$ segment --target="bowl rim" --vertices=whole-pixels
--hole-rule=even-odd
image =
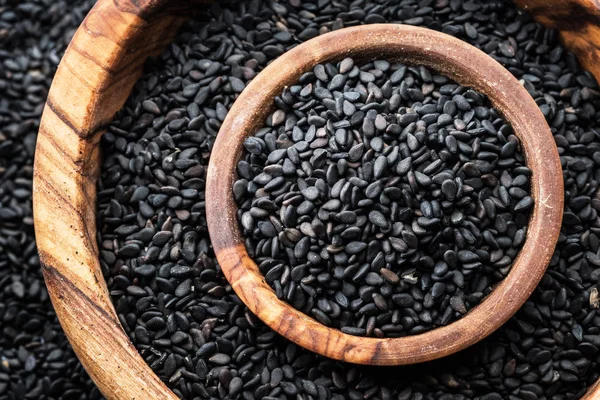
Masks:
[[[148,56],[158,54],[173,40],[181,25],[192,14],[188,11],[195,4],[202,4],[202,0],[98,0],[75,33],[60,63],[51,85],[39,128],[34,161],[33,194],[34,227],[41,267],[50,298],[60,323],[78,358],[103,395],[110,399],[178,399],[145,362],[122,327],[110,298],[100,265],[96,233],[96,183],[100,166],[99,139],[117,111],[121,108],[143,70],[143,64]]]
[[[404,365],[432,360],[462,350],[489,335],[512,316],[525,302],[540,281],[552,257],[561,226],[564,194],[560,159],[549,126],[534,100],[514,76],[491,57],[467,43],[448,35],[425,28],[396,24],[374,24],[346,28],[321,35],[299,45],[277,58],[252,80],[234,103],[223,123],[215,141],[207,173],[206,196],[207,219],[211,240],[220,266],[235,292],[251,311],[276,332],[303,347],[327,357],[357,364],[382,365]],[[277,297],[246,250],[236,215],[237,207],[233,198],[232,186],[237,176],[236,165],[241,156],[243,139],[261,127],[272,108],[274,96],[280,94],[284,87],[294,85],[300,76],[320,63],[338,61],[349,56],[362,59],[380,58],[404,62],[409,65],[425,65],[466,86],[473,88],[486,95],[494,106],[512,126],[524,152],[527,166],[532,170],[531,191],[534,203],[525,241],[507,277],[478,305],[462,318],[448,325],[417,335],[398,338],[372,338],[353,336],[323,325]]]

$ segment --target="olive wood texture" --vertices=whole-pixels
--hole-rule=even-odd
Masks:
[[[36,152],[34,182],[34,213],[37,243],[48,290],[59,319],[75,351],[89,374],[107,399],[173,399],[177,398],[155,375],[135,349],[121,327],[110,299],[100,268],[96,243],[95,200],[95,183],[99,173],[100,159],[98,143],[106,125],[121,107],[141,73],[144,60],[150,55],[157,53],[169,43],[181,24],[202,1],[187,0],[99,0],[78,30],[64,56],[50,90],[39,133]],[[547,0],[519,0],[523,4],[591,5],[579,17],[594,16],[598,13],[589,0]],[[596,385],[586,394],[586,399],[600,399],[600,388]],[[571,16],[561,14],[555,21],[576,20]],[[566,41],[566,45],[576,51],[581,48]],[[583,59],[589,55],[586,50],[579,56]]]
[[[148,56],[159,52],[171,42],[185,18],[177,15],[178,10],[170,2],[109,0],[97,2],[77,31],[57,71],[46,104],[37,141],[34,171],[34,216],[36,220],[36,235],[42,268],[51,299],[62,326],[79,359],[105,396],[111,399],[177,399],[145,363],[123,330],[115,312],[100,268],[96,238],[96,182],[100,167],[99,140],[106,126],[124,103],[142,72],[144,62]]]
[[[468,347],[492,333],[518,310],[531,294],[542,277],[552,256],[561,226],[564,194],[560,160],[550,129],[536,103],[514,76],[489,56],[472,46],[451,36],[427,29],[404,25],[378,24],[343,29],[319,36],[298,46],[279,57],[255,77],[234,103],[222,125],[214,145],[208,168],[206,194],[207,220],[212,244],[222,270],[235,291],[248,308],[275,331],[301,346],[330,358],[359,364],[382,365],[401,365],[427,361],[448,355]],[[246,251],[236,216],[237,207],[233,198],[232,186],[237,178],[236,166],[242,155],[244,139],[262,127],[274,104],[274,97],[297,82],[300,76],[321,62],[338,61],[347,56],[362,59],[384,58],[412,65],[425,65],[465,85],[484,93],[512,126],[516,135],[520,138],[527,164],[532,171],[531,188],[534,205],[527,232],[526,240],[509,274],[482,303],[457,322],[419,335],[396,338],[369,338],[353,336],[325,326],[278,298]]]
[[[535,19],[547,27],[559,29],[561,38],[566,47],[577,55],[582,66],[594,74],[596,78],[600,81],[600,0],[515,0],[516,5],[534,15]]]

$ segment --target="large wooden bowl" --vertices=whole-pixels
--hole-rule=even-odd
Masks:
[[[34,211],[37,242],[47,286],[59,319],[78,357],[103,394],[110,399],[177,399],[145,363],[121,328],[100,269],[95,225],[96,185],[100,164],[98,144],[100,136],[115,113],[121,108],[142,71],[143,62],[149,55],[158,53],[170,42],[181,25],[189,17],[191,7],[202,7],[201,1],[185,0],[99,0],[76,33],[60,65],[50,92],[40,129],[36,151],[34,185]],[[566,45],[579,55],[581,63],[600,79],[600,38],[597,17],[599,8],[594,0],[519,0],[520,5],[528,8],[546,25],[560,28]],[[600,399],[600,387],[598,383],[587,392],[586,399]]]
[[[238,295],[251,311],[282,336],[312,351],[331,358],[358,364],[381,365],[403,365],[433,360],[459,351],[488,336],[508,320],[527,300],[541,279],[554,252],[562,220],[564,189],[559,155],[549,127],[537,104],[515,77],[491,57],[465,42],[448,35],[424,28],[393,24],[374,24],[342,29],[316,37],[283,54],[255,77],[234,103],[222,125],[214,145],[207,173],[206,197],[207,219],[212,244],[222,270]],[[460,320],[418,335],[398,338],[372,338],[353,336],[323,325],[277,297],[274,291],[266,282],[256,263],[248,255],[236,216],[237,209],[232,190],[233,183],[237,180],[237,164],[242,156],[244,140],[262,127],[274,107],[274,98],[317,64],[337,61],[349,56],[358,59],[382,58],[412,65],[424,65],[451,78],[464,86],[471,87],[485,94],[511,125],[521,142],[527,164],[532,171],[531,192],[535,203],[528,227],[526,240],[508,276],[476,307]]]

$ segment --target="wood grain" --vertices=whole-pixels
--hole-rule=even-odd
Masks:
[[[448,355],[463,349],[486,337],[510,318],[527,299],[541,279],[552,256],[561,226],[564,194],[561,167],[557,149],[548,126],[536,103],[512,74],[489,56],[463,41],[431,30],[402,25],[380,24],[349,28],[322,35],[296,47],[280,57],[257,75],[235,102],[223,123],[214,145],[208,169],[206,194],[207,220],[212,243],[222,270],[238,295],[251,311],[277,332],[303,347],[328,357],[358,364],[385,365],[400,365],[427,361]],[[486,299],[462,319],[449,325],[420,335],[390,339],[356,337],[325,326],[279,299],[267,284],[257,265],[246,253],[236,215],[237,207],[233,198],[232,185],[237,178],[236,167],[242,153],[244,139],[260,128],[273,108],[273,100],[284,88],[295,84],[301,75],[320,63],[339,60],[348,56],[360,59],[381,58],[400,61],[412,65],[425,65],[487,95],[495,107],[501,111],[521,141],[528,165],[532,170],[532,196],[535,202],[525,242],[510,273]]]
[[[95,184],[100,164],[98,142],[103,129],[123,103],[141,72],[143,61],[169,43],[177,29],[199,2],[192,0],[99,0],[77,32],[58,69],[42,119],[36,152],[34,184],[34,212],[37,242],[48,289],[59,319],[79,358],[104,395],[109,399],[176,399],[175,395],[156,377],[137,352],[122,329],[110,300],[100,269],[95,237]],[[554,26],[561,22],[569,46],[578,53],[586,66],[600,76],[597,65],[592,61],[598,54],[598,8],[592,0],[518,0],[521,4],[532,5],[544,23]],[[568,25],[567,17],[574,21],[585,20],[588,26],[585,31]],[[600,399],[600,389],[591,388],[586,399]],[[577,15],[565,14],[566,7],[575,7]],[[594,42],[593,48],[586,46],[587,41]]]
[[[36,149],[34,181],[34,210],[37,242],[44,274],[51,298],[62,326],[77,355],[92,378],[108,399],[177,399],[144,362],[121,327],[111,302],[99,265],[95,220],[96,198],[96,181],[100,164],[98,142],[104,128],[122,106],[142,71],[142,65],[147,56],[163,49],[170,42],[185,18],[177,15],[152,1],[98,1],[77,31],[57,71],[44,111]],[[153,14],[153,10],[160,10],[161,14]]]
[[[515,4],[534,15],[536,20],[548,27],[558,29],[564,45],[578,56],[579,61],[583,67],[593,73],[596,77],[600,77],[600,1],[596,0],[515,0]]]

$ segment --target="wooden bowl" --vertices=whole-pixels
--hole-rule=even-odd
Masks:
[[[57,71],[42,119],[36,150],[34,184],[34,213],[37,243],[48,290],[59,319],[78,357],[103,394],[110,399],[177,399],[145,363],[132,344],[120,325],[100,269],[96,236],[96,183],[100,164],[98,144],[105,127],[125,102],[142,71],[143,63],[147,57],[158,53],[170,42],[181,25],[190,15],[193,7],[205,7],[200,0],[99,0],[76,33]],[[560,29],[566,45],[577,54],[584,67],[591,71],[600,79],[600,47],[599,22],[590,16],[598,15],[599,7],[591,0],[517,0],[520,6],[528,8],[546,25]],[[585,399],[600,399],[600,386],[597,382],[588,392]],[[575,27],[572,22],[575,18],[580,22]]]
[[[375,24],[337,30],[314,38],[298,46],[279,57],[254,78],[234,103],[222,125],[214,145],[207,173],[206,196],[207,220],[211,241],[221,268],[235,291],[248,308],[276,332],[303,347],[327,357],[357,364],[384,365],[403,365],[433,360],[459,351],[483,339],[505,323],[527,300],[543,276],[553,254],[561,227],[564,191],[561,166],[557,148],[549,127],[537,104],[515,77],[491,57],[465,42],[448,35],[427,29],[405,25]],[[534,205],[527,232],[526,240],[509,274],[483,301],[460,320],[418,335],[395,338],[373,338],[353,336],[323,325],[277,297],[256,264],[248,255],[236,216],[237,206],[233,197],[232,185],[237,179],[237,164],[243,153],[243,141],[262,127],[274,107],[274,98],[317,64],[338,61],[348,56],[357,59],[370,60],[378,58],[397,61],[410,65],[424,65],[486,95],[511,125],[522,146],[527,164],[532,171],[531,188]]]

